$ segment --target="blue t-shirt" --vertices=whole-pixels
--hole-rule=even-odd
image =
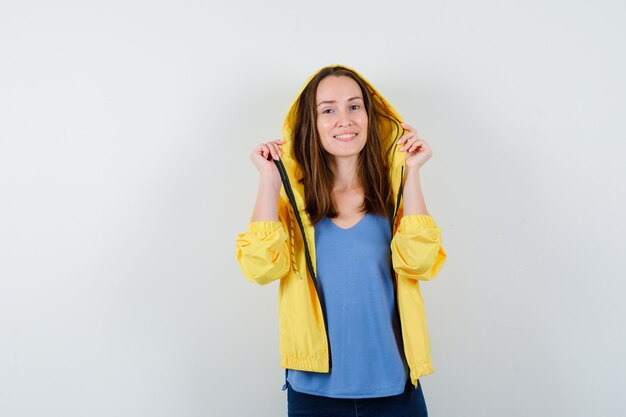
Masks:
[[[391,272],[390,247],[391,233],[388,219],[384,216],[367,213],[356,225],[347,229],[339,228],[327,216],[315,225],[315,241],[318,279],[322,297],[325,302],[332,357],[332,368],[330,373],[320,373],[288,369],[287,380],[295,391],[316,395],[339,398],[365,398],[395,395],[402,393],[409,375],[402,346],[402,339],[396,312],[392,277]]]

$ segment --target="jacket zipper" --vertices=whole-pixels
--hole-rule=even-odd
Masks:
[[[320,295],[321,292],[319,286],[313,267],[307,239],[294,195],[284,165],[281,160],[274,160],[277,167],[283,183],[285,191],[292,207],[303,238],[304,243],[307,266],[316,290],[321,307],[328,347],[329,367],[329,373],[332,368],[332,359],[330,341],[326,313],[325,303],[323,299]]]
[[[402,165],[401,170],[400,183],[394,208],[393,213],[390,213],[390,225],[392,234],[393,236],[393,227],[395,223],[395,219],[398,211],[402,195],[403,187],[403,169],[404,167]]]
[[[404,177],[403,170],[404,166],[402,166],[401,171],[400,182],[394,209],[393,213],[390,213],[390,228],[393,240],[393,229],[395,222],[401,199],[403,190],[403,181]],[[401,330],[402,326],[399,310],[398,296],[397,289],[396,275],[395,271],[393,267],[393,262],[394,261],[390,260],[390,274],[392,281],[394,293],[395,307],[395,312],[398,325]],[[406,362],[406,353],[403,345],[402,350],[404,352],[405,360]],[[408,366],[408,360],[407,363]]]

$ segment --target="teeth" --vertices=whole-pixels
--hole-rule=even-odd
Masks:
[[[356,136],[356,133],[352,133],[354,134],[349,134],[337,135],[333,136],[338,139],[347,139]]]

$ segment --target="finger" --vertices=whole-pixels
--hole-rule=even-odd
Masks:
[[[255,150],[254,155],[256,157],[258,157],[259,156],[265,159],[266,159],[265,150],[261,147],[259,147]]]
[[[413,130],[406,132],[402,137],[402,142],[406,142],[412,140],[418,140],[419,138],[414,130]],[[401,143],[400,140],[399,143]]]
[[[411,153],[415,152],[419,149],[421,148],[422,144],[416,142],[414,143],[413,143],[409,149],[410,154]]]
[[[424,139],[419,139],[414,142],[424,148],[428,148],[428,145]]]
[[[413,136],[410,136],[405,144],[401,149],[402,150],[406,149],[412,145],[416,140],[417,139]]]
[[[262,156],[264,159],[268,159],[268,157],[270,153],[269,147],[266,146],[268,145],[262,144],[260,146],[260,152]]]
[[[408,132],[404,134],[400,138],[397,143],[400,144],[404,142],[413,135],[409,132]]]
[[[429,155],[432,155],[432,151],[428,144],[425,141],[421,140],[420,140],[416,147],[416,151],[418,151],[421,153]]]
[[[273,148],[271,143],[265,143],[261,145],[263,150],[262,154],[264,158],[268,160],[275,159],[275,151]]]
[[[275,159],[274,156],[273,149],[271,143],[272,142],[269,142],[264,144],[264,147],[267,151],[267,159]]]
[[[423,146],[428,147],[427,143],[422,139],[416,138],[418,137],[414,137],[408,141],[406,145],[408,147],[414,145],[416,146],[415,149],[420,146]]]
[[[283,144],[283,142],[279,140],[273,140],[275,141],[270,142],[278,148],[276,149],[280,149],[280,148]]]
[[[271,154],[273,159],[277,160],[278,158],[279,160],[279,154],[278,145],[272,142],[270,142],[267,144],[270,149]]]

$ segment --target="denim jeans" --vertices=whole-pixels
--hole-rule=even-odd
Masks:
[[[404,392],[400,394],[391,396],[372,398],[349,399],[320,396],[297,392],[287,382],[288,396],[288,417],[427,417],[428,413],[420,382],[416,390],[409,379],[406,384]]]

